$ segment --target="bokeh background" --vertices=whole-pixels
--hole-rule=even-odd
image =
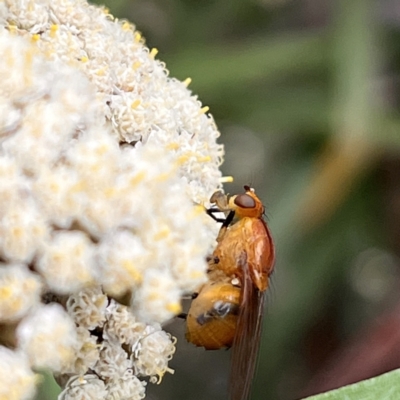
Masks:
[[[182,79],[192,77],[191,89],[211,111],[222,133],[220,142],[225,144],[224,174],[234,176],[235,182],[224,187],[227,192],[236,193],[245,184],[253,185],[267,207],[268,220],[277,246],[276,270],[269,295],[258,368],[252,399],[296,399],[380,374],[400,366],[400,103],[400,2],[394,0],[104,0],[113,15],[133,21],[146,38],[148,46],[159,48],[158,58],[166,62],[170,75]],[[178,337],[178,352],[170,364],[176,371],[174,375],[167,375],[160,386],[148,385],[148,398],[154,400],[226,400],[229,366],[229,351],[205,351],[184,342],[184,321],[176,321],[167,328]]]

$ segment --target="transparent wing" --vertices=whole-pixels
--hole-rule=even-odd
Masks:
[[[238,317],[237,326],[232,349],[232,356],[230,378],[230,400],[247,400],[249,397],[256,366],[261,335],[265,292],[261,292],[254,286],[247,261],[247,255],[244,255],[242,262],[243,275],[241,304]]]

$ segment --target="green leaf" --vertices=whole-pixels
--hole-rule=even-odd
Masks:
[[[38,391],[35,400],[55,400],[61,391],[60,387],[58,386],[51,373],[46,371],[42,371],[38,373],[40,373],[42,378],[41,382],[38,387]]]
[[[398,400],[400,397],[400,369],[398,369],[385,374],[350,385],[328,392],[314,396],[308,397],[307,400],[361,400],[374,400],[378,399],[383,400]]]

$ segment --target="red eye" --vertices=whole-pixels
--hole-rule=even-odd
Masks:
[[[256,207],[256,203],[254,199],[250,196],[246,194],[240,194],[242,195],[237,195],[235,199],[234,200],[235,205],[242,208],[254,208]]]

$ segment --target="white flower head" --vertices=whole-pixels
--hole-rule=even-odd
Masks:
[[[180,313],[181,309],[181,294],[172,275],[166,270],[155,271],[149,270],[144,274],[143,283],[135,292],[132,298],[132,308],[140,320],[162,322],[167,320]]]
[[[146,382],[140,380],[133,374],[131,370],[128,370],[123,377],[119,378],[110,379],[106,386],[108,393],[106,400],[118,400],[122,399],[139,400],[145,398],[145,392]]]
[[[156,50],[149,50],[132,24],[114,19],[104,8],[88,4],[86,0],[6,0],[0,3],[0,146],[0,256],[5,265],[0,267],[0,321],[6,324],[21,320],[16,332],[19,350],[33,367],[44,367],[70,378],[59,399],[91,399],[144,398],[146,385],[136,376],[150,376],[150,383],[159,380],[169,369],[168,363],[174,351],[174,340],[157,325],[179,313],[182,294],[196,290],[206,279],[206,257],[214,245],[216,225],[204,212],[209,196],[221,186],[220,166],[224,150],[217,142],[219,133],[207,108],[187,89],[186,84],[169,77],[164,63],[156,59]],[[59,304],[41,305],[39,296],[44,288],[46,296]]]
[[[16,190],[22,196],[18,199],[14,199],[3,204],[0,211],[1,218],[0,229],[0,253],[6,260],[18,262],[30,263],[37,250],[48,238],[48,234],[49,230],[48,225],[33,200],[29,195],[26,190],[21,187]]]
[[[77,327],[77,340],[75,350],[74,360],[72,362],[63,372],[67,371],[71,374],[78,375],[83,375],[87,373],[89,369],[93,369],[93,368],[98,361],[100,356],[99,352],[100,348],[97,342],[97,338],[90,334],[88,330],[82,327]]]
[[[31,370],[29,362],[26,356],[21,352],[17,352],[9,349],[3,346],[0,346],[0,399],[17,400],[28,400],[32,399],[36,391],[36,384],[38,380],[35,375],[35,373]]]
[[[51,304],[39,307],[28,316],[24,318],[17,329],[18,348],[28,356],[32,367],[41,368],[46,368],[58,372],[70,364],[74,357],[77,344],[77,337],[75,325],[67,314],[59,304]]]
[[[0,322],[13,322],[18,320],[21,318],[34,307],[39,305],[42,288],[42,283],[39,276],[29,271],[25,265],[20,265],[16,264],[10,265],[0,264]]]
[[[154,383],[160,383],[163,377],[166,372],[173,373],[174,371],[168,367],[168,363],[175,352],[175,347],[176,339],[162,330],[160,326],[154,325],[147,328],[146,333],[132,348],[132,359],[137,372],[142,376],[149,376],[151,377],[150,381]]]
[[[78,326],[89,330],[93,330],[98,327],[102,327],[106,318],[105,314],[108,301],[106,296],[99,286],[90,286],[70,296],[69,297],[66,305],[68,313]]]
[[[125,350],[121,347],[119,343],[111,342],[104,340],[101,345],[99,361],[96,364],[93,369],[97,374],[103,378],[109,379],[110,378],[118,378],[124,376],[126,371],[132,369],[132,362],[129,358]]]
[[[151,255],[141,241],[140,237],[127,230],[121,230],[105,238],[98,246],[98,279],[107,293],[114,296],[120,296],[138,286],[143,280],[143,275],[147,266],[149,265]]]
[[[120,304],[114,300],[112,300],[106,310],[106,322],[104,328],[103,337],[112,342],[118,342],[121,344],[133,344],[140,340],[146,333],[146,324],[142,322],[137,321],[131,309],[125,306]]]
[[[78,231],[60,231],[54,233],[53,236],[43,248],[43,253],[37,263],[37,269],[45,279],[50,289],[57,293],[65,294],[77,291],[87,285],[94,283],[94,247],[90,240],[85,233]]]
[[[88,374],[83,376],[77,375],[70,378],[65,388],[58,398],[60,400],[93,400],[104,399],[107,395],[107,391],[105,387],[105,383],[100,378],[93,374]]]

